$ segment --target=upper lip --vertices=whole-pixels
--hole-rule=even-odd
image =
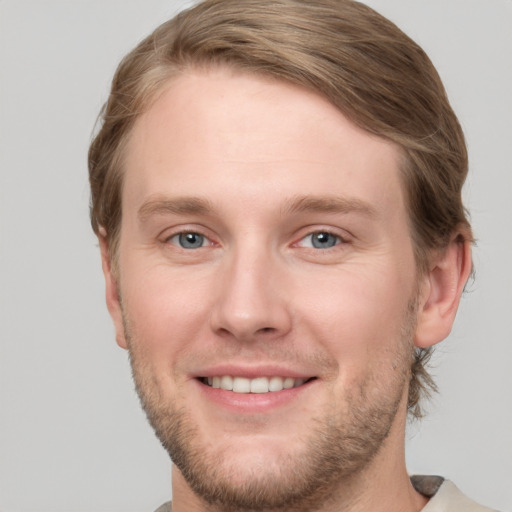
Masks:
[[[193,377],[197,378],[202,377],[206,377],[223,376],[227,375],[252,379],[259,377],[270,377],[277,376],[286,378],[287,377],[298,379],[300,378],[307,379],[315,376],[314,372],[309,372],[273,364],[267,365],[263,365],[223,364],[208,367],[194,372]]]

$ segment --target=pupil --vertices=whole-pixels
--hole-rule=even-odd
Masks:
[[[196,233],[186,233],[184,234],[180,234],[179,239],[180,245],[184,248],[188,249],[193,248],[200,248],[203,244],[203,236]]]
[[[316,233],[313,237],[312,243],[315,248],[326,248],[333,247],[336,243],[336,238],[329,233],[323,232],[320,233]]]

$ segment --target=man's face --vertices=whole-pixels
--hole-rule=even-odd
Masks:
[[[190,486],[206,500],[224,502],[224,510],[293,503],[365,470],[402,436],[409,373],[416,292],[416,272],[399,174],[400,155],[396,147],[357,128],[326,100],[291,85],[221,70],[190,71],[173,80],[148,112],[138,119],[126,152],[118,284],[121,308],[113,308],[120,345],[128,345],[138,390],[152,424]]]

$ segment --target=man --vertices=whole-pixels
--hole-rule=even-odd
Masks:
[[[404,432],[407,413],[420,417],[420,395],[434,386],[424,367],[432,346],[448,336],[471,268],[471,230],[462,205],[461,190],[468,169],[464,136],[437,74],[425,53],[393,24],[362,4],[346,0],[206,0],[156,29],[123,60],[115,76],[100,130],[90,147],[91,221],[100,242],[108,307],[114,322],[119,346],[128,349],[137,390],[149,420],[174,462],[172,511],[438,511],[485,511],[440,477],[408,477],[404,457]]]

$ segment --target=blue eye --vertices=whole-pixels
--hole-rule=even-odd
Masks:
[[[335,246],[339,242],[339,238],[335,236],[330,233],[324,232],[317,233],[313,233],[311,236],[311,242],[313,247],[319,249],[324,249],[329,248]]]
[[[197,233],[191,232],[184,232],[173,236],[170,240],[174,243],[185,249],[196,249],[207,245],[207,239],[202,235]]]
[[[311,247],[317,249],[328,249],[333,247],[341,242],[340,237],[328,232],[317,232],[309,235],[305,237],[302,241],[302,245],[307,247]]]

